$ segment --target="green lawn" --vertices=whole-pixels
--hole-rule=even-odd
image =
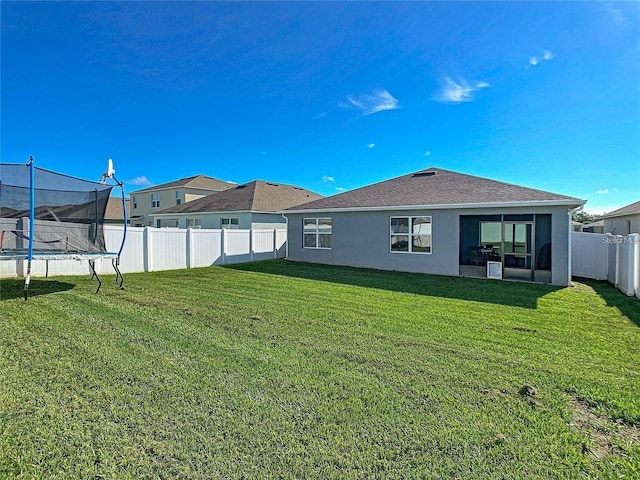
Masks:
[[[0,478],[628,478],[640,478],[640,302],[626,297],[606,283],[585,281],[570,288],[310,265],[277,260],[236,266],[125,275],[125,290],[117,290],[108,275],[99,295],[88,276],[32,280],[30,300],[23,302],[21,279],[0,280]]]

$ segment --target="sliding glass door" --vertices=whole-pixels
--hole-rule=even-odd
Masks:
[[[531,280],[533,269],[533,247],[532,242],[533,234],[533,222],[512,222],[504,221],[503,226],[504,270],[505,278],[512,277],[517,278]]]

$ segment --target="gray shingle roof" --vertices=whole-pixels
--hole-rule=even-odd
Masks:
[[[173,207],[162,210],[157,214],[170,214],[225,211],[248,211],[273,212],[306,202],[322,198],[322,196],[299,187],[257,180],[220,192],[216,192],[204,197]]]
[[[214,191],[220,191],[235,187],[238,184],[225,182],[214,178],[203,175],[197,175],[190,177],[184,178],[174,181],[138,190],[131,193],[140,193],[179,187],[188,187]]]
[[[517,203],[555,201],[569,204],[582,205],[584,201],[576,198],[469,175],[436,168],[430,168],[424,170],[328,197],[291,208],[288,210],[374,208],[416,206],[428,206],[497,203]]]
[[[118,197],[109,197],[108,200],[105,213],[105,219],[118,220],[123,220],[123,214],[122,199]],[[125,204],[128,211],[129,207],[129,199],[125,199]]]
[[[601,217],[606,218],[617,216],[637,214],[640,213],[640,200],[631,204],[625,206],[613,211],[606,214]]]

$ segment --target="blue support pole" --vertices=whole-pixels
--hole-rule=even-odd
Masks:
[[[114,174],[112,176],[113,179],[120,188],[121,189],[123,216],[124,229],[122,242],[118,252],[118,255],[116,259],[112,260],[112,264],[116,272],[116,284],[119,280],[119,284],[120,288],[122,288],[123,281],[124,279],[122,274],[119,269],[119,264],[122,253],[125,243],[127,235],[127,221],[128,223],[127,215],[125,193],[124,187],[124,183],[117,180]]]
[[[34,160],[31,155],[26,165],[29,167],[30,181],[30,199],[29,220],[28,253],[27,273],[25,281],[24,292],[24,299],[27,300],[28,294],[28,290],[30,279],[33,251],[34,235],[35,213],[35,195],[34,172]]]

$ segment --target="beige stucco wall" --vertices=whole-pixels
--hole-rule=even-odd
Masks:
[[[157,191],[151,191],[138,193],[134,192],[131,193],[131,208],[130,212],[132,217],[144,217],[141,219],[135,219],[130,223],[135,226],[142,222],[144,226],[154,226],[153,219],[148,215],[177,205],[176,198],[176,192],[180,192],[183,199],[182,203],[194,200],[215,192],[213,191],[184,187],[177,187],[175,188],[165,189]],[[152,207],[152,195],[157,193],[160,197],[160,207]],[[134,209],[134,198],[138,206]]]

